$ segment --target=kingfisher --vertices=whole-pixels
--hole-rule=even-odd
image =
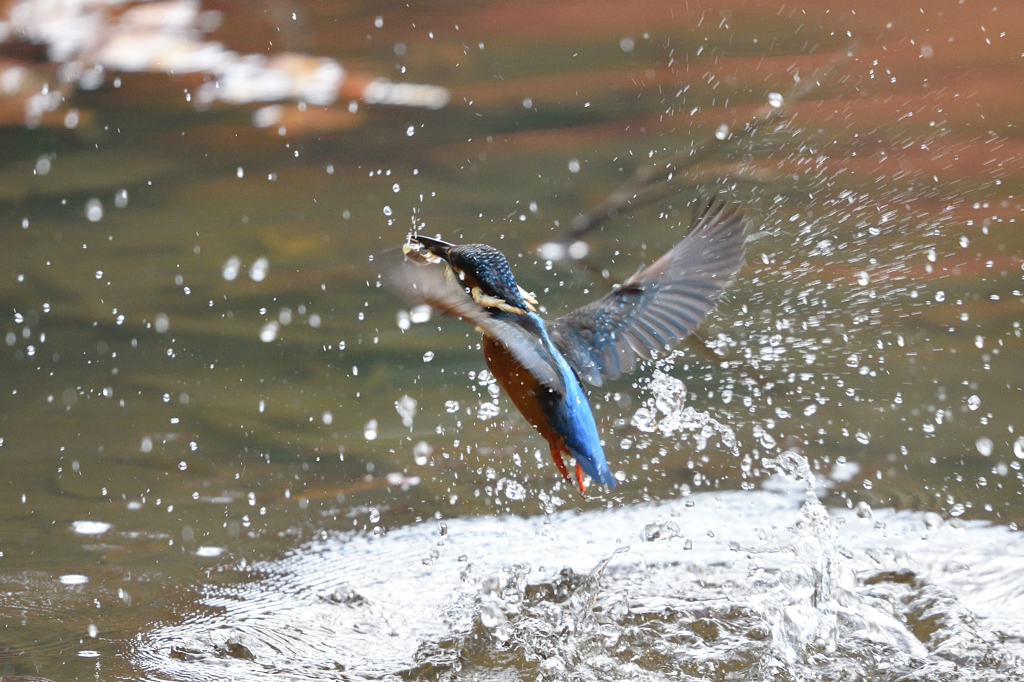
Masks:
[[[562,476],[571,483],[565,457],[574,459],[576,483],[585,494],[588,478],[612,488],[617,480],[609,467],[583,382],[596,386],[634,370],[641,360],[651,360],[672,350],[681,339],[692,333],[715,306],[715,301],[736,276],[744,260],[744,219],[741,210],[713,198],[695,215],[684,238],[650,266],[642,268],[603,297],[553,320],[543,320],[537,313],[538,299],[517,284],[504,253],[486,244],[455,244],[417,234],[410,234],[403,249],[407,261],[392,269],[389,282],[410,300],[473,324],[483,334],[482,349],[489,371],[519,411],[550,445],[551,455]],[[420,266],[444,263],[445,271]]]

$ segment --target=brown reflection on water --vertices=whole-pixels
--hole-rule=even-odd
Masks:
[[[101,600],[96,619],[110,649],[147,623],[193,610],[193,587],[218,565],[283,553],[322,530],[382,530],[433,516],[541,512],[540,492],[582,509],[678,495],[682,486],[734,488],[759,481],[758,458],[771,452],[754,433],[764,427],[778,444],[799,445],[823,474],[842,457],[860,467],[853,479],[835,481],[829,503],[893,505],[1020,523],[1021,351],[1021,117],[1024,8],[933,3],[924,8],[896,4],[644,3],[627,12],[619,1],[333,8],[310,2],[268,6],[270,14],[224,5],[224,26],[210,36],[243,53],[278,47],[334,57],[354,72],[449,87],[453,101],[441,112],[356,105],[284,106],[272,128],[252,126],[253,106],[198,111],[182,97],[195,78],[124,73],[120,87],[74,94],[78,126],[66,129],[63,110],[26,130],[21,94],[0,99],[0,385],[0,573],[16,595],[0,605],[27,623],[4,646],[32,652],[33,665],[0,657],[0,674],[50,674],[70,654],[51,640],[80,641],[89,624],[75,593],[51,607],[70,616],[48,632],[51,613],[33,600],[67,573],[90,577],[80,591]],[[413,216],[449,239],[490,241],[507,251],[524,286],[556,315],[601,293],[678,240],[692,203],[717,191],[751,207],[753,238],[740,280],[701,332],[722,356],[713,362],[689,346],[673,371],[689,388],[688,404],[733,427],[752,462],[749,478],[717,439],[699,452],[694,441],[639,433],[629,422],[647,395],[627,380],[592,394],[613,465],[629,479],[612,494],[597,490],[586,500],[561,487],[541,441],[503,399],[498,419],[476,418],[488,389],[467,376],[484,368],[473,332],[437,317],[400,333],[395,321],[400,304],[376,286],[376,255],[400,245]],[[587,262],[546,265],[531,254],[646,165],[670,159],[725,124],[735,132],[763,106],[769,92],[782,92],[849,48],[853,56],[804,100],[788,103],[790,119],[729,147],[689,173],[682,192],[612,220],[591,235]],[[131,665],[97,644],[105,670],[130,678]],[[108,533],[92,538],[69,530],[77,519],[111,523]],[[418,401],[412,428],[404,427],[394,404],[406,395]],[[32,88],[53,77],[52,65],[32,66]],[[508,498],[509,479],[527,487],[526,500]],[[270,265],[259,282],[249,272],[261,257]],[[97,223],[85,216],[92,198],[103,204]],[[74,658],[75,675],[88,676],[92,662]],[[422,441],[431,452],[419,465],[412,451]],[[226,280],[223,268],[235,257],[238,276]]]

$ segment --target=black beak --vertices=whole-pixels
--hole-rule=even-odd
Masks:
[[[417,244],[424,250],[437,257],[447,262],[449,257],[449,251],[456,245],[440,240],[418,235],[410,238],[410,242]]]

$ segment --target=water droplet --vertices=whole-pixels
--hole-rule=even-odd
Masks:
[[[762,463],[765,468],[778,470],[780,474],[792,481],[797,482],[807,481],[812,475],[808,462],[804,457],[794,452],[788,450],[781,453],[777,458],[769,459],[763,459]]]
[[[325,425],[329,425],[333,423],[333,415],[330,411],[326,410],[322,412],[321,419]]]
[[[683,536],[679,527],[676,523],[669,521],[660,521],[653,523],[647,524],[643,529],[640,536],[643,541],[650,542],[667,540]]]
[[[589,246],[586,242],[579,240],[581,241],[576,241],[571,244],[568,249],[568,255],[575,260],[580,260],[586,257],[589,253]]]
[[[855,512],[858,517],[862,519],[870,519],[873,515],[873,511],[869,504],[864,501],[859,501],[855,508]]]
[[[410,311],[409,315],[411,323],[416,324],[420,324],[428,322],[431,317],[431,309],[429,305],[423,304],[415,307]]]
[[[629,53],[633,51],[635,47],[635,43],[633,37],[625,37],[620,40],[620,49],[624,52]]]
[[[538,249],[538,254],[541,259],[548,261],[557,261],[562,259],[565,257],[567,250],[564,245],[556,242],[545,242]]]
[[[867,286],[870,281],[870,276],[866,271],[862,271],[857,273],[856,277],[857,283],[861,286]]]
[[[485,402],[480,404],[477,413],[477,420],[487,420],[496,417],[500,414],[500,408],[495,404],[491,402]]]
[[[369,441],[376,440],[378,433],[378,423],[376,419],[371,419],[364,425],[364,438]]]
[[[256,282],[261,282],[265,280],[268,273],[269,265],[269,260],[265,257],[259,257],[252,265],[249,270],[249,277]]]
[[[657,429],[657,418],[654,412],[646,407],[642,407],[637,410],[632,419],[632,424],[640,430],[648,433],[653,432]]]
[[[994,447],[993,441],[989,437],[982,436],[977,439],[975,444],[978,451],[981,455],[987,457],[992,454]]]
[[[517,501],[525,499],[527,492],[524,486],[516,481],[506,481],[505,486],[505,495],[508,499]]]
[[[777,108],[781,107],[784,103],[784,99],[781,93],[775,92],[770,92],[768,95],[767,100],[770,106]]]
[[[418,441],[413,448],[413,455],[415,463],[420,466],[427,464],[429,456],[432,454],[433,450],[432,446],[428,443],[424,441]]]
[[[187,462],[183,461],[180,461],[178,465],[179,470],[183,471],[187,470],[188,464],[187,466]]]
[[[775,439],[768,431],[763,429],[760,425],[755,425],[753,430],[755,435],[759,440],[763,447],[770,450],[775,448],[777,444]]]
[[[93,198],[86,201],[85,212],[86,218],[91,222],[99,222],[103,216],[103,209],[102,202],[97,198]]]
[[[391,216],[392,214],[392,210],[390,206],[385,206],[383,209],[383,214],[386,216]]]
[[[855,435],[856,440],[861,444],[865,445],[869,444],[871,438],[870,433],[859,431]]]
[[[574,158],[569,160],[568,165],[568,169],[571,173],[575,174],[580,172],[580,164],[579,160]]]
[[[729,135],[730,131],[729,126],[723,123],[716,129],[715,135],[716,139],[721,140],[725,140]]]
[[[955,503],[951,508],[949,514],[954,517],[958,517],[962,515],[965,511],[964,505],[960,503]]]
[[[376,508],[371,508],[369,512],[369,518],[370,522],[375,523],[379,522],[381,517],[380,511]]]
[[[406,135],[410,137],[414,136],[415,132],[415,127],[411,125],[407,127],[406,134]]]
[[[222,277],[227,281],[232,281],[237,278],[241,267],[241,260],[236,256],[230,256],[225,262],[222,267]]]
[[[967,400],[967,404],[970,410],[973,411],[977,410],[981,404],[981,399],[976,395],[971,395]]]
[[[403,395],[395,404],[396,410],[401,418],[403,425],[407,428],[412,428],[414,418],[417,412],[418,402],[413,398],[407,395]]]
[[[123,209],[128,205],[128,191],[125,189],[119,189],[115,194],[114,202],[116,208]]]
[[[167,332],[169,328],[169,319],[167,315],[163,313],[160,313],[156,315],[154,322],[154,328],[158,333],[163,334]]]
[[[803,413],[806,416],[810,416],[814,414],[817,410],[817,404],[811,403],[804,408]]]
[[[434,357],[434,353],[432,351],[428,351],[423,354],[423,362],[428,363],[432,361]]]
[[[936,302],[943,302],[945,299],[945,295],[944,291],[939,291],[935,294],[934,298]]]
[[[454,413],[458,411],[460,407],[459,402],[454,400],[449,400],[444,403],[446,412],[450,413]]]
[[[275,321],[271,321],[263,325],[260,330],[259,335],[260,340],[266,343],[271,343],[276,339],[280,327],[279,322]]]

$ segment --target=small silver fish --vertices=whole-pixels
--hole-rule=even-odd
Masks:
[[[409,261],[421,264],[434,264],[441,263],[442,259],[428,250],[419,242],[414,234],[410,233],[407,237],[406,241],[402,248],[403,253]]]

